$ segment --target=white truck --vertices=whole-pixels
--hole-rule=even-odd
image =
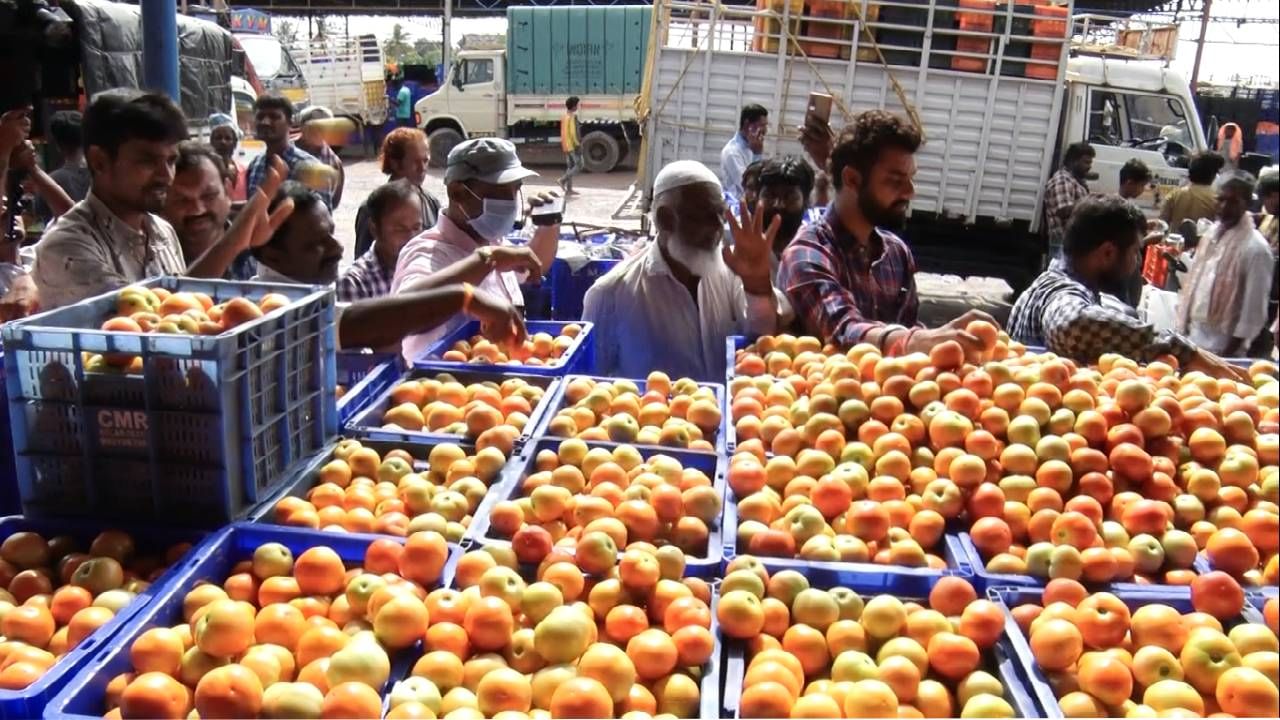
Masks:
[[[352,37],[334,36],[319,37],[292,46],[290,50],[306,80],[309,89],[311,106],[328,108],[335,116],[345,116],[357,121],[361,125],[381,125],[386,121],[388,108],[383,51],[374,35],[369,34]]]
[[[507,9],[508,29],[505,47],[458,51],[439,89],[415,103],[419,125],[429,136],[433,163],[441,167],[451,147],[468,138],[490,136],[505,137],[517,144],[559,144],[566,99],[572,95],[580,98],[578,117],[585,168],[591,172],[609,172],[623,159],[639,136],[635,105],[640,90],[651,22],[651,8],[629,6],[623,7],[537,8],[513,7]]]
[[[662,21],[645,84],[641,170],[628,207],[647,208],[655,172],[673,159],[696,158],[718,171],[720,150],[736,131],[740,108],[757,102],[770,110],[765,156],[802,153],[797,137],[812,91],[834,96],[831,123],[836,130],[857,112],[878,107],[916,118],[926,138],[916,157],[915,197],[905,235],[922,271],[1003,277],[1017,290],[1026,286],[1044,266],[1043,189],[1068,143],[1088,140],[1096,150],[1094,192],[1115,192],[1119,167],[1130,158],[1142,159],[1153,171],[1156,184],[1137,201],[1153,215],[1166,192],[1182,182],[1190,155],[1206,148],[1187,83],[1167,67],[1172,27],[1090,16],[1070,17],[1071,0],[1059,5],[945,0],[850,1],[817,3],[774,0],[761,10],[674,0],[654,0]],[[804,7],[821,4],[823,15],[808,15]]]

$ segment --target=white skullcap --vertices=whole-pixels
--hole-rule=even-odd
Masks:
[[[670,190],[684,186],[700,183],[712,183],[719,193],[722,187],[718,176],[703,164],[692,160],[679,160],[667,164],[655,177],[653,194],[655,198]]]

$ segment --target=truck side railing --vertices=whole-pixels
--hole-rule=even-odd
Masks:
[[[1086,13],[1072,16],[1072,27],[1071,48],[1073,53],[1126,59],[1160,61],[1167,65],[1174,59],[1178,40],[1178,24],[1148,21],[1134,18],[1119,18],[1103,15]]]
[[[773,0],[764,8],[726,6],[718,2],[655,0],[655,38],[640,113],[649,147],[663,132],[684,158],[691,144],[696,157],[706,157],[736,131],[737,114],[711,105],[729,89],[711,84],[713,74],[723,80],[723,66],[713,69],[710,57],[748,59],[754,72],[763,70],[762,55],[770,59],[772,99],[752,91],[750,99],[769,107],[771,127],[765,154],[777,154],[781,145],[793,149],[804,114],[803,96],[812,91],[833,96],[832,127],[839,127],[868,106],[882,107],[909,115],[928,139],[932,130],[921,121],[919,109],[930,103],[925,96],[941,77],[951,86],[975,89],[973,80],[981,81],[987,102],[981,122],[960,127],[977,135],[976,158],[987,158],[993,117],[1002,82],[1006,94],[1024,86],[1041,86],[1037,102],[1044,102],[1049,126],[1034,148],[1017,148],[1018,153],[1034,152],[1043,155],[1036,170],[1040,187],[1047,178],[1060,111],[1070,25],[1070,5],[998,3],[994,0],[833,0],[819,3],[796,0]],[[983,175],[991,171],[980,162],[967,180],[963,203],[953,199],[959,189],[943,173],[937,212],[971,222],[976,218]],[[639,175],[639,192],[648,193],[661,154],[646,146]],[[955,106],[939,108],[933,97],[933,133],[960,125]],[[1026,187],[1030,179],[1016,172],[1012,158],[996,169],[1006,182]],[[865,67],[881,86],[878,98],[866,96],[865,80],[855,80]],[[952,141],[942,136],[941,167],[950,168]],[[1003,211],[986,213],[998,219],[1011,217],[1006,199]],[[1020,211],[1034,227],[1040,204],[1036,199],[1036,213]],[[660,88],[652,81],[661,61],[663,74]],[[1015,120],[1023,101],[1015,98]],[[684,92],[686,82],[700,92]]]
[[[313,105],[323,105],[336,114],[348,115],[367,124],[380,124],[385,121],[387,104],[382,51],[374,36],[353,37],[321,37],[295,44],[289,50],[301,68],[310,88]]]

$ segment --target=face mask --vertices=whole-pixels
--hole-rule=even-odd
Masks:
[[[487,198],[482,198],[474,193],[471,189],[466,188],[471,194],[482,202],[482,211],[479,216],[469,219],[470,227],[481,237],[490,242],[496,241],[513,231],[515,223],[519,216],[520,203],[514,200]]]

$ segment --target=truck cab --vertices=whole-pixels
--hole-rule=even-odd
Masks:
[[[1121,21],[1111,18],[1086,14],[1074,18],[1077,38],[1066,66],[1060,151],[1073,142],[1087,141],[1096,152],[1092,170],[1099,176],[1088,182],[1091,192],[1109,194],[1118,192],[1120,167],[1134,158],[1145,163],[1152,173],[1152,185],[1135,201],[1149,217],[1157,215],[1166,195],[1185,182],[1190,157],[1208,148],[1187,81],[1168,66],[1176,40],[1177,26],[1133,20]]]
[[[310,106],[310,96],[307,82],[301,69],[288,50],[275,36],[270,34],[236,33],[234,36],[246,53],[249,62],[266,90],[281,94],[293,103],[296,114]]]
[[[506,136],[505,51],[500,49],[487,50],[468,50],[458,52],[438,90],[419,100],[414,110],[425,123],[423,127],[429,138],[433,163],[442,165],[450,149],[468,137]]]
[[[1101,57],[1080,56],[1069,59],[1068,65],[1062,145],[1080,141],[1088,141],[1096,153],[1092,169],[1099,177],[1089,183],[1092,192],[1109,194],[1118,192],[1120,167],[1131,158],[1141,160],[1152,170],[1153,186],[1134,200],[1149,216],[1157,215],[1165,196],[1185,182],[1189,159],[1194,154],[1206,150],[1207,146],[1186,81],[1175,71],[1156,64]]]

